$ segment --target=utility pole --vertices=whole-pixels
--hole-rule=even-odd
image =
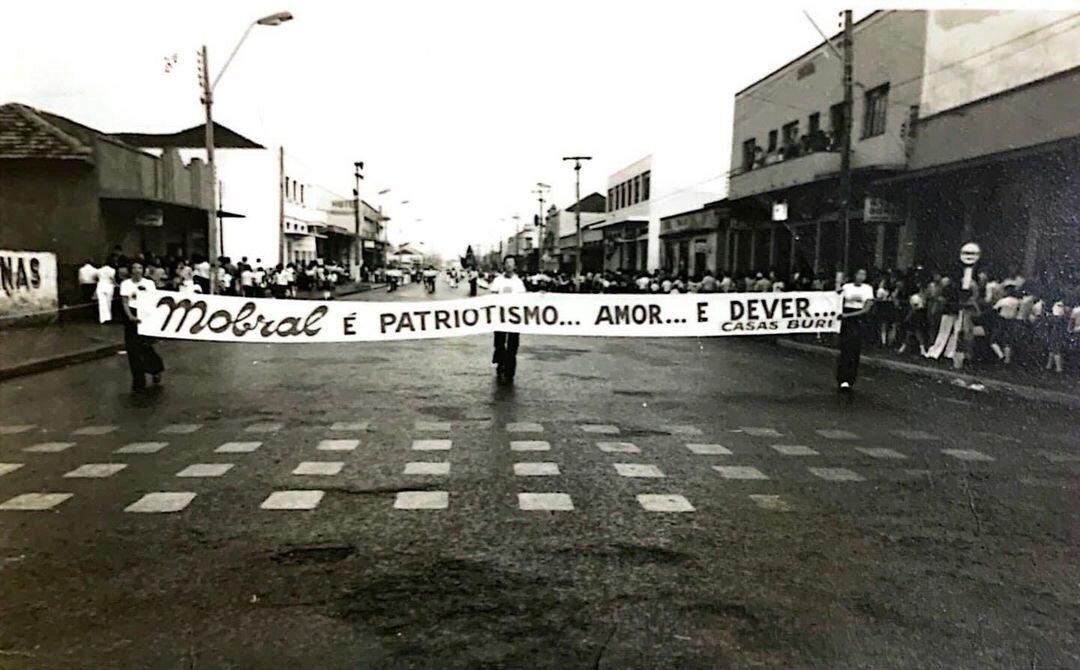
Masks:
[[[538,272],[543,270],[542,264],[544,245],[544,237],[543,233],[545,225],[544,219],[545,215],[544,207],[545,201],[545,194],[550,189],[549,185],[537,181],[537,189],[532,192],[538,194],[539,206],[539,216],[537,220],[538,230],[538,268]]]
[[[851,140],[853,97],[853,51],[852,28],[852,10],[844,10],[843,51],[843,116],[841,134],[841,160],[838,229],[836,236],[837,269],[836,276],[836,289],[840,288],[844,272],[849,270],[850,204],[852,187],[851,180]]]
[[[219,253],[219,231],[217,213],[218,208],[216,194],[217,189],[216,168],[214,157],[214,127],[212,117],[213,96],[209,72],[207,49],[203,44],[200,54],[200,82],[202,89],[202,101],[205,111],[205,145],[207,157],[207,164],[210,174],[211,185],[208,212],[207,259],[211,266],[210,289],[210,294],[217,294],[217,271],[216,266]]]
[[[354,163],[354,169],[355,187],[353,191],[354,197],[355,234],[360,240],[360,248],[359,252],[361,265],[363,264],[363,242],[360,207],[361,200],[360,195],[360,183],[363,178],[362,172],[364,164],[361,160]]]
[[[279,149],[278,165],[279,169],[279,258],[279,262],[284,265],[286,261],[285,215],[286,183],[284,156],[284,146],[280,144]]]
[[[573,160],[575,173],[575,196],[576,200],[575,205],[576,239],[577,253],[575,257],[575,277],[582,275],[582,262],[583,246],[581,224],[581,213],[580,178],[581,162],[591,160],[591,157],[585,156],[563,157],[564,161]]]

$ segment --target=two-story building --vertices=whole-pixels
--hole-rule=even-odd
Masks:
[[[668,216],[662,218],[660,235],[662,255],[661,268],[667,273],[695,278],[699,278],[707,272],[722,272],[732,265],[727,251],[732,247],[730,240],[730,211],[725,200],[719,200],[697,209]]]
[[[385,224],[388,218],[383,216],[382,211],[360,199],[359,215],[357,209],[357,199],[332,199],[328,212],[327,241],[324,247],[324,258],[332,258],[350,269],[352,276],[357,277],[362,266],[370,269],[385,267],[386,251]]]
[[[573,272],[575,266],[577,253],[577,213],[580,208],[580,220],[583,231],[582,235],[584,243],[585,231],[591,226],[604,220],[606,216],[606,198],[599,193],[593,193],[566,208],[562,209],[553,206],[548,211],[545,223],[542,246],[543,253],[548,259],[544,266],[548,271]]]

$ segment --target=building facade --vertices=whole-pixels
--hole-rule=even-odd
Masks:
[[[606,198],[599,193],[593,193],[563,210],[553,206],[547,213],[543,236],[543,254],[547,259],[543,268],[550,271],[573,272],[575,267],[577,252],[577,214],[579,207],[583,240],[587,228],[606,219]]]
[[[662,218],[660,235],[662,252],[661,267],[665,273],[697,279],[707,272],[716,273],[725,271],[728,267],[727,251],[729,244],[729,231],[730,211],[725,201],[716,201],[698,209]]]

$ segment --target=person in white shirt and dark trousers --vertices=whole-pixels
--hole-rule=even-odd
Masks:
[[[124,280],[119,287],[125,319],[125,347],[132,378],[132,391],[140,391],[146,387],[146,374],[152,375],[154,385],[161,384],[161,376],[164,369],[163,361],[154,349],[150,338],[138,334],[139,311],[140,307],[150,310],[156,288],[153,282],[143,276],[143,265],[138,262],[133,262],[130,267],[130,278]]]
[[[496,331],[494,335],[494,351],[492,363],[496,364],[497,377],[498,383],[512,383],[516,372],[516,357],[519,346],[520,338],[519,333]],[[496,276],[490,285],[490,292],[497,294],[509,294],[526,293],[526,288],[522,280],[516,273],[516,258],[508,255],[504,260],[504,273]]]
[[[856,380],[861,354],[862,341],[866,328],[867,316],[874,302],[874,290],[865,282],[867,274],[865,269],[860,269],[856,272],[854,281],[843,284],[840,290],[842,305],[840,341],[840,354],[838,360],[836,377],[840,391],[849,391]]]

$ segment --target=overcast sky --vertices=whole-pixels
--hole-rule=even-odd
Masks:
[[[267,145],[280,143],[307,168],[307,179],[343,194],[351,193],[353,160],[366,161],[365,199],[377,204],[376,190],[393,189],[382,201],[393,208],[395,239],[423,240],[435,251],[463,254],[465,242],[488,243],[511,231],[498,221],[517,213],[530,220],[538,205],[532,192],[538,180],[553,185],[552,198],[560,207],[573,203],[573,171],[559,159],[572,153],[595,156],[583,171],[583,194],[605,190],[609,174],[651,152],[678,146],[687,157],[686,185],[715,177],[697,188],[723,194],[729,161],[733,93],[821,41],[796,2],[549,0],[528,3],[509,0],[408,0],[348,2],[337,0],[98,0],[94,2],[33,1],[8,4],[0,28],[0,102],[19,101],[107,131],[169,132],[201,123],[195,53],[205,42],[216,73],[248,24],[260,16],[287,9],[296,20],[278,27],[256,27],[215,93],[215,120]],[[807,3],[810,15],[830,35],[838,28],[841,3]],[[179,62],[166,74],[165,59],[175,52]],[[870,10],[863,2],[856,18]]]

